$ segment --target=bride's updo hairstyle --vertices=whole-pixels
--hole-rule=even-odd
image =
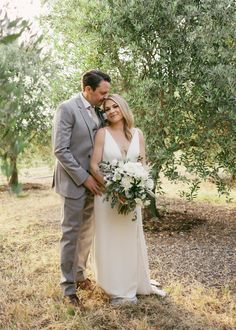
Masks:
[[[130,109],[128,104],[124,98],[117,94],[112,94],[108,96],[103,103],[103,109],[105,109],[105,105],[107,100],[111,100],[115,102],[119,107],[122,114],[124,118],[124,131],[125,135],[128,140],[131,140],[132,136],[131,130],[134,126],[134,120],[132,112]]]

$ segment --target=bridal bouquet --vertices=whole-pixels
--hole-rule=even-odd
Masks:
[[[140,162],[122,161],[115,160],[111,162],[101,162],[99,166],[101,171],[104,176],[106,186],[105,199],[111,202],[111,206],[112,208],[116,207],[119,214],[127,214],[135,210],[136,205],[142,206],[146,206],[150,204],[151,199],[155,198],[155,195],[151,192],[154,187],[154,183],[150,175],[150,168],[143,166]]]

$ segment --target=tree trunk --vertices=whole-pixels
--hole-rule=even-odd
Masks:
[[[13,155],[15,156],[10,156],[10,166],[12,170],[10,178],[8,183],[10,187],[12,187],[13,188],[18,186],[18,177],[17,160],[17,156]]]

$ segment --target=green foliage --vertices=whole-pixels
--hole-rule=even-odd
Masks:
[[[81,71],[94,67],[108,71],[112,75],[114,89],[126,96],[134,111],[137,124],[142,128],[146,136],[149,160],[154,164],[154,173],[157,180],[161,171],[172,180],[182,179],[189,181],[186,177],[181,177],[178,166],[184,166],[193,178],[192,185],[187,197],[191,198],[195,195],[199,185],[199,178],[203,180],[210,177],[216,182],[220,192],[227,192],[227,186],[222,179],[220,173],[224,172],[228,175],[236,175],[236,113],[235,109],[236,91],[236,62],[235,43],[236,3],[230,0],[188,1],[171,1],[113,0],[93,1],[66,0],[63,2],[54,0],[54,7],[50,18],[55,34],[60,40],[55,38],[55,42],[62,57],[73,67],[79,66],[79,70],[70,79],[76,81]]]
[[[49,94],[50,87],[48,83],[48,79],[50,72],[45,59],[41,54],[39,47],[39,40],[42,39],[34,35],[28,34],[24,36],[27,41],[21,40],[8,39],[7,44],[5,37],[0,45],[0,141],[0,150],[1,168],[3,172],[9,179],[9,184],[13,187],[17,187],[18,183],[18,178],[17,163],[18,157],[28,145],[34,143],[37,139],[44,138],[50,126],[51,118],[51,114]],[[8,24],[8,27],[15,27],[14,22]],[[24,21],[16,20],[19,22],[24,25]],[[10,31],[8,36],[12,35]]]
[[[28,22],[27,21],[20,18],[14,19],[15,20],[10,20],[7,15],[7,12],[1,9],[0,10],[0,44],[7,44],[11,43],[19,38],[28,26]]]

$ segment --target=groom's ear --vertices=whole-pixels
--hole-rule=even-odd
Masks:
[[[84,89],[84,92],[90,94],[92,91],[93,93],[93,90],[91,86],[87,85]]]

